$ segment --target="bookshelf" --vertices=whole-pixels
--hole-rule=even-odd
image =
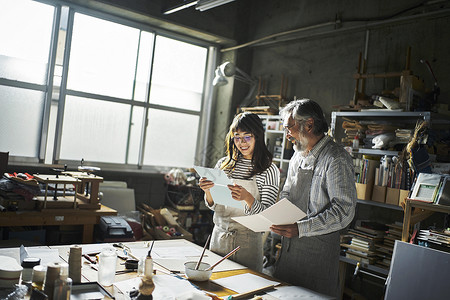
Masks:
[[[406,199],[405,204],[404,216],[403,223],[402,237],[402,241],[406,242],[409,238],[409,232],[410,226],[415,224],[425,219],[430,216],[436,212],[447,213],[445,214],[450,214],[450,206],[447,206],[424,202],[410,199]],[[412,214],[412,208],[416,208],[420,210],[418,213]]]

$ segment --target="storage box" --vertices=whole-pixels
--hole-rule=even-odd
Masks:
[[[388,187],[387,189],[386,196],[386,202],[387,204],[398,205],[399,203],[399,189],[393,188]]]
[[[356,183],[357,197],[358,199],[363,200],[369,200],[371,199],[373,184],[368,184]]]
[[[408,196],[410,191],[409,190],[405,190],[401,189],[399,191],[399,198],[398,205],[401,206],[402,206],[402,203],[405,203],[405,200]]]
[[[126,220],[122,217],[118,216],[102,216],[99,223],[95,228],[95,234],[97,241],[108,242],[135,241],[133,232],[130,226]]]
[[[381,202],[379,203],[384,203],[386,198],[386,191],[387,187],[383,186],[375,185],[373,186],[372,195],[372,201]]]

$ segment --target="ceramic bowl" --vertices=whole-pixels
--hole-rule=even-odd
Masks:
[[[14,287],[14,285],[19,283],[19,279],[22,271],[23,269],[14,258],[9,257],[5,256],[0,256],[0,287],[3,288],[7,288]]]
[[[212,270],[206,271],[211,265],[207,263],[201,262],[199,267],[197,271],[195,269],[197,262],[195,261],[190,261],[192,262],[187,262],[183,265],[185,265],[185,273],[188,278],[189,279],[195,281],[208,281],[212,274]]]

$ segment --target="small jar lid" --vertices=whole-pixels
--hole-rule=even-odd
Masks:
[[[21,266],[24,268],[33,268],[35,266],[40,264],[41,259],[36,257],[26,257],[22,262]]]

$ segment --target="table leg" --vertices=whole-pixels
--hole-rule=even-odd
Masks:
[[[406,200],[405,203],[405,207],[403,223],[402,236],[402,240],[403,242],[407,242],[408,241],[409,233],[410,222],[411,214],[411,202],[408,200]]]
[[[85,244],[94,243],[93,235],[94,231],[94,224],[84,224],[83,227],[83,232],[82,243]]]
[[[345,280],[347,267],[347,263],[345,262],[340,261],[339,264],[339,278],[340,292],[341,298],[339,299],[343,299],[343,296],[345,288]]]

